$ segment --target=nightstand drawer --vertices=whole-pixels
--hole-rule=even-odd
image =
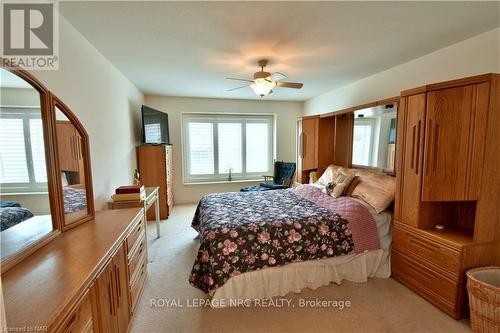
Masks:
[[[417,255],[430,262],[442,268],[457,277],[460,272],[460,266],[461,254],[458,252],[423,237],[415,233],[394,226],[393,231],[393,248],[405,254],[413,257]]]
[[[457,298],[459,283],[450,279],[441,273],[435,268],[405,255],[393,249],[392,254],[392,269],[393,277],[402,282],[411,289],[437,306],[454,317],[456,316],[456,311],[455,306]]]

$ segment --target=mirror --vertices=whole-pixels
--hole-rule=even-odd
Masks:
[[[397,104],[390,104],[386,105],[380,105],[364,109],[358,110],[354,112],[354,124],[352,154],[352,166],[376,168],[388,173],[394,173],[395,161],[396,120],[397,116]]]
[[[91,183],[89,175],[90,169],[89,165],[88,140],[87,134],[80,123],[68,108],[59,100],[54,95],[52,97],[55,114],[55,127],[57,146],[57,156],[59,163],[59,178],[62,190],[61,192],[64,209],[64,218],[63,229],[74,226],[93,218],[93,200],[87,198],[92,198],[91,189],[87,184]]]
[[[47,147],[45,136],[47,117],[43,93],[19,76],[5,69],[0,67],[0,191],[1,257],[2,261],[33,245],[58,228],[52,216],[49,193],[47,165],[49,159],[46,155]]]

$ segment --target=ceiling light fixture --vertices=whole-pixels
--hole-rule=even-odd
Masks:
[[[254,92],[262,98],[272,92],[272,88],[276,87],[276,82],[270,81],[266,79],[262,78],[258,78],[250,86]]]

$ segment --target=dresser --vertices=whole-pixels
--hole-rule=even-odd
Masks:
[[[468,307],[465,270],[481,266],[500,264],[500,175],[498,171],[500,160],[500,90],[498,73],[478,76],[429,85],[402,92],[397,125],[396,160],[397,185],[394,218],[392,264],[393,277],[407,286],[454,318],[459,319],[468,314]]]
[[[95,212],[95,220],[89,221],[61,234],[55,239],[9,270],[1,275],[7,322],[10,328],[25,327],[34,331],[63,332],[127,332],[135,311],[147,277],[145,220],[143,209],[120,209]]]
[[[159,192],[160,219],[167,219],[173,206],[172,166],[172,145],[141,145],[136,148],[137,152],[137,160],[141,184],[147,187],[159,187],[158,194]],[[152,220],[155,218],[154,211],[148,211],[147,216],[148,220]]]

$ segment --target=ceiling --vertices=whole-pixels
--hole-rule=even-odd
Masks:
[[[177,96],[253,99],[259,99],[250,88],[230,92],[226,90],[242,85],[238,82],[226,80],[226,76],[249,78],[258,68],[256,62],[261,58],[270,59],[268,71],[286,73],[287,81],[304,82],[302,90],[278,88],[264,99],[303,101],[335,88],[395,66],[499,26],[499,2],[257,2],[64,2],[59,4],[61,13],[78,30],[107,58],[144,93]]]

